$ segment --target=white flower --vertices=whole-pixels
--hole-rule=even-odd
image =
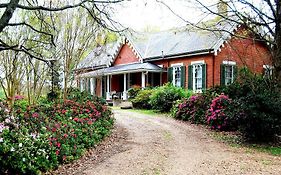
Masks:
[[[19,147],[22,147],[22,143],[19,143]]]
[[[46,158],[47,159],[50,157],[47,155]]]
[[[11,147],[10,151],[12,152],[15,151],[14,147]]]
[[[31,133],[30,136],[34,139],[38,138],[37,137],[37,134],[35,133]]]
[[[0,138],[0,143],[3,142],[3,138]]]
[[[6,118],[8,119],[5,119],[6,124],[7,123],[10,123],[11,122],[10,119]]]
[[[13,120],[15,119],[13,115],[11,115],[10,119]]]
[[[25,162],[25,158],[21,159],[24,161],[22,162]]]

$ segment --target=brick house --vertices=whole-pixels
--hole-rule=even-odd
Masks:
[[[127,90],[133,86],[139,86],[143,88],[150,86],[160,86],[167,82],[171,82],[174,85],[189,89],[198,92],[216,85],[226,85],[233,82],[237,68],[245,66],[255,73],[262,74],[271,64],[270,54],[266,44],[255,40],[251,37],[243,27],[226,23],[222,24],[218,22],[217,27],[225,29],[226,32],[218,32],[194,30],[194,29],[187,30],[169,31],[143,35],[133,39],[129,38],[94,49],[86,58],[79,63],[76,73],[77,85],[83,90],[87,90],[98,96],[102,96],[108,100],[111,100],[113,94],[124,100],[128,99]],[[235,37],[231,34],[247,36],[245,37]]]

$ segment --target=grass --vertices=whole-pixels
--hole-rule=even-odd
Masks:
[[[2,88],[0,88],[0,99],[6,98],[5,97],[5,96],[4,92]]]
[[[246,148],[247,153],[252,153],[256,151],[263,152],[276,156],[281,156],[281,147],[280,145],[264,144],[259,144],[247,143],[243,142],[242,136],[238,135],[237,133],[223,132],[212,132],[210,135],[215,139],[222,142],[226,143],[233,147],[241,147]]]

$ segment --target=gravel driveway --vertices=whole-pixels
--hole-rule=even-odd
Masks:
[[[175,120],[171,118],[158,116],[151,116],[142,114],[127,110],[114,110],[114,116],[118,125],[126,129],[128,136],[122,141],[120,150],[120,144],[118,150],[113,154],[105,158],[99,163],[87,165],[80,172],[74,174],[105,175],[144,175],[149,174],[158,175],[173,175],[204,174],[208,175],[217,174],[250,174],[254,175],[261,174],[281,174],[281,157],[273,156],[263,153],[250,151],[244,148],[234,148],[219,142],[213,139],[209,136],[210,132],[204,128]]]

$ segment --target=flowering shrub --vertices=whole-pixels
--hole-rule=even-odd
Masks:
[[[176,105],[175,104],[176,111],[173,116],[178,119],[180,119],[190,121],[193,123],[201,124],[205,124],[206,123],[205,114],[209,104],[209,100],[207,95],[203,94],[196,94]]]
[[[227,96],[223,94],[220,95],[213,99],[209,109],[208,109],[206,117],[207,119],[207,124],[211,126],[212,129],[225,130],[235,130],[237,126],[236,122],[237,120],[235,112],[233,110],[234,104],[231,99]]]
[[[95,145],[111,132],[110,131],[113,124],[113,119],[110,117],[111,111],[99,101],[87,100],[83,102],[78,102],[71,100],[67,100],[59,103],[42,104],[35,106],[28,106],[24,108],[19,108],[15,105],[16,108],[14,113],[12,114],[6,109],[1,108],[0,127],[0,174],[4,173],[17,174],[39,174],[50,169],[56,168],[61,163],[66,163],[78,158],[89,148]]]

